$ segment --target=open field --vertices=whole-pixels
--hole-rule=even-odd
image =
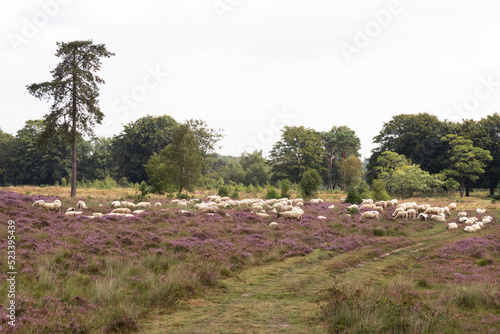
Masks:
[[[93,333],[108,332],[187,333],[496,333],[500,325],[500,247],[499,206],[482,197],[472,197],[458,203],[458,209],[473,217],[476,208],[484,207],[495,220],[473,234],[463,232],[463,227],[448,232],[443,223],[395,220],[387,216],[394,208],[387,209],[381,220],[360,221],[345,214],[346,205],[334,200],[335,209],[327,209],[331,203],[305,204],[302,221],[258,217],[248,209],[226,209],[215,215],[194,212],[183,214],[164,197],[152,198],[151,203],[159,200],[168,211],[152,210],[133,218],[107,217],[92,219],[64,216],[65,208],[76,205],[76,200],[69,199],[67,189],[52,187],[43,188],[21,187],[5,189],[0,194],[2,228],[1,250],[7,249],[7,220],[16,221],[16,328],[7,325],[5,307],[8,303],[7,262],[4,253],[0,283],[1,333]],[[111,200],[134,197],[138,191],[131,189],[108,190],[80,189],[77,197],[87,202],[88,212],[110,212]],[[57,196],[63,203],[63,213],[49,212],[30,206],[36,199],[54,200]],[[446,198],[413,199],[419,203],[446,205],[452,200]],[[457,221],[456,210],[447,221]],[[277,222],[279,226],[268,226],[271,221]],[[324,199],[333,194],[320,194]]]

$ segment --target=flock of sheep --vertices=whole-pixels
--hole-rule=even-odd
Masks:
[[[173,199],[170,204],[181,208],[179,214],[192,214],[185,208],[192,207],[198,212],[213,215],[221,209],[239,208],[251,208],[254,214],[263,218],[270,218],[273,213],[278,218],[282,217],[286,220],[302,221],[304,201],[302,198],[292,199],[285,198],[277,199],[250,199],[236,200],[215,195],[206,197],[206,203],[198,199],[184,200]],[[397,207],[392,214],[393,219],[399,219],[430,220],[445,223],[452,211],[457,209],[457,203],[451,203],[444,207],[440,207],[423,204],[419,205],[415,202],[399,203],[397,199],[375,202],[371,199],[364,199],[360,206],[353,204],[346,209],[371,210],[362,212],[359,219],[375,219],[380,220],[380,214],[390,207]],[[158,201],[154,205],[149,202],[141,202],[136,204],[128,201],[113,201],[110,206],[113,210],[106,214],[95,212],[90,216],[82,214],[87,208],[85,201],[79,200],[75,207],[67,208],[66,215],[81,215],[91,219],[102,216],[116,216],[133,217],[153,208],[165,211],[169,209],[162,209],[162,204]],[[467,212],[458,212],[459,222],[465,225],[464,231],[473,232],[482,228],[494,219],[490,216],[485,216],[480,219],[476,217],[467,217]],[[37,200],[31,205],[51,211],[61,212],[61,200],[48,203],[43,200]],[[452,222],[447,224],[448,229],[458,229],[458,223]],[[311,204],[323,203],[322,198],[310,199]],[[476,215],[482,215],[487,211],[483,208],[477,208]],[[333,203],[327,209],[335,209]],[[327,219],[323,216],[318,216],[317,219]],[[278,224],[273,221],[270,226]],[[228,216],[227,212],[222,214]]]
[[[390,201],[380,201],[374,203],[372,199],[364,199],[360,206],[352,205],[348,208],[365,209],[370,209],[373,211],[366,211],[361,214],[360,219],[375,219],[380,220],[380,213],[384,211],[389,206],[397,206],[392,215],[393,218],[398,219],[430,220],[438,222],[445,223],[448,216],[450,216],[452,211],[457,209],[457,203],[451,203],[444,207],[433,207],[428,204],[423,204],[419,205],[415,202],[410,202],[398,204],[398,200],[394,199]],[[464,231],[469,232],[473,232],[483,228],[485,224],[491,223],[493,219],[490,215],[481,218],[473,217],[468,218],[466,212],[458,212],[459,221],[457,222],[466,224]],[[447,229],[457,229],[459,224],[452,222],[447,224]],[[475,210],[477,215],[483,215],[487,211],[483,208],[479,208]]]

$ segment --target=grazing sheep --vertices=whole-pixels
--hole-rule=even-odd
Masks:
[[[136,214],[141,214],[147,210],[135,210],[131,213]]]
[[[424,211],[428,209],[427,205],[418,205],[417,208],[417,212],[419,213],[424,212],[426,212]]]
[[[325,220],[328,218],[324,216],[318,216],[317,218],[321,220]]]
[[[44,208],[45,210],[52,211],[60,212],[60,208],[62,204],[61,204],[60,200],[56,200],[52,203],[47,203],[45,202],[40,204],[40,207]]]
[[[83,200],[79,200],[76,205],[76,207],[78,210],[82,210],[87,209],[87,207],[84,201]]]
[[[158,202],[157,201],[154,205],[155,208],[162,208],[162,203]]]
[[[73,207],[69,207],[67,210],[67,212],[74,211],[75,211],[77,210]]]
[[[119,208],[121,205],[122,204],[118,201],[113,201],[110,206],[113,208]]]
[[[360,216],[360,220],[363,219],[370,219],[377,218],[375,219],[379,220],[379,212],[377,211],[366,211]]]
[[[40,207],[41,205],[42,204],[46,202],[43,200],[38,200],[34,202],[31,206]]]
[[[451,230],[453,229],[457,229],[458,227],[457,223],[448,223],[447,225],[447,229]]]
[[[278,212],[277,217],[278,218],[282,217],[289,220],[294,219],[301,221],[302,219],[303,212],[295,211],[286,211],[284,212]]]
[[[399,207],[393,212],[392,216],[394,217],[401,212],[405,211],[405,208],[403,207]]]
[[[469,219],[466,217],[460,217],[458,221],[460,223],[464,223]]]
[[[482,219],[482,223],[484,224],[491,223],[492,219],[489,217],[485,217]]]
[[[413,202],[411,203],[407,203],[405,207],[406,210],[412,209],[417,210],[418,205],[416,204],[418,203]]]
[[[408,211],[407,209],[408,218],[415,220],[417,216],[417,211],[414,209],[409,209]]]
[[[467,215],[467,213],[465,212],[460,212],[456,215],[459,217],[466,217]]]
[[[476,222],[472,219],[470,218],[468,219],[465,220],[467,221],[463,222],[467,225],[471,225],[475,223]],[[462,217],[465,218],[467,217]]]
[[[483,208],[480,208],[476,209],[476,214],[483,214],[487,211]]]
[[[112,210],[111,214],[130,214],[131,212],[132,211],[128,208],[119,208]]]
[[[256,212],[256,215],[262,218],[269,218],[270,216],[270,215],[266,213]]]
[[[405,218],[403,219],[408,220],[408,213],[406,211],[402,211],[398,213],[395,217],[395,219],[401,218]]]
[[[427,221],[428,217],[428,215],[423,213],[420,213],[417,218],[417,220],[423,221]]]
[[[329,206],[328,209],[334,209],[335,207],[333,204]]]
[[[374,209],[375,207],[375,205],[373,204],[362,204],[360,208],[359,207],[360,211],[362,209]]]
[[[152,203],[146,202],[141,202],[139,203],[135,205],[134,204],[134,208],[139,209],[144,209],[142,210],[149,209],[150,209],[152,205],[150,204]]]
[[[272,222],[267,226],[278,226],[278,223],[274,222]]]
[[[374,206],[379,206],[384,208],[382,209],[386,209],[387,207],[387,203],[384,201],[381,201],[373,203],[376,205]]]
[[[442,213],[447,214],[445,215],[450,215],[451,213],[450,214],[450,210],[447,206],[442,208]]]
[[[456,210],[457,208],[457,204],[455,203],[451,203],[446,206],[450,209],[448,210]]]
[[[133,208],[131,209],[135,208],[135,204],[131,202],[125,201],[123,201],[120,203],[121,207],[126,208]]]
[[[283,212],[292,211],[293,207],[292,205],[284,205],[286,206],[282,206],[278,209],[276,209],[280,212]]]
[[[376,207],[372,208],[380,213],[382,213],[384,210],[385,209],[381,206],[374,206]]]
[[[98,212],[96,212],[91,215],[95,217],[99,217],[103,216],[103,214]]]
[[[347,207],[347,210],[354,209],[358,209],[358,205],[354,204],[350,205],[352,206]]]
[[[434,214],[434,215],[438,214],[443,210],[439,207],[431,207],[427,209],[423,212],[426,214]]]
[[[208,206],[206,210],[203,212],[211,213],[215,213],[220,209],[216,206]],[[185,210],[180,210],[183,211]]]
[[[469,233],[477,231],[471,226],[466,226],[464,229],[465,232],[469,232]]]
[[[66,215],[80,215],[84,212],[80,211],[69,211],[64,214]]]
[[[363,199],[361,204],[363,205],[364,204],[373,204],[373,199]]]
[[[446,218],[444,216],[440,215],[431,215],[431,220],[438,222],[444,222],[442,223],[446,222]]]
[[[469,225],[476,230],[476,231],[481,229],[481,227],[477,224],[472,224],[474,225]]]
[[[208,204],[204,203],[199,203],[195,205],[195,209],[198,211],[204,211],[208,208]]]

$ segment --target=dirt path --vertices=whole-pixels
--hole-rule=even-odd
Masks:
[[[363,249],[331,257],[328,252],[317,250],[305,257],[290,258],[285,261],[248,269],[238,275],[224,280],[226,291],[210,291],[203,297],[183,303],[179,309],[170,314],[156,314],[143,327],[143,333],[325,333],[325,329],[319,319],[320,311],[317,301],[319,292],[332,286],[333,281],[332,268],[342,268],[335,275],[343,280],[371,279],[375,282],[382,281],[395,274],[394,265],[406,262],[409,257],[424,249],[435,246],[437,241],[459,238],[457,234],[449,234],[440,226],[420,234],[419,242],[411,246],[387,251],[385,254],[360,262],[358,259],[366,255],[371,249]]]

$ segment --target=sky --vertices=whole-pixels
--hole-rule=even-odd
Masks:
[[[105,116],[103,123],[95,128],[96,135],[108,137],[119,134],[125,125],[147,115],[169,115],[179,122],[191,119],[203,119],[211,128],[222,129],[224,136],[217,153],[238,156],[245,151],[263,150],[265,156],[280,137],[284,126],[301,126],[327,132],[334,126],[347,125],[361,138],[361,155],[367,159],[375,146],[371,141],[392,117],[399,114],[431,113],[443,120],[478,119],[497,112],[500,99],[500,19],[500,2],[484,0],[473,1],[413,0],[186,0],[170,1],[148,0],[137,1],[55,0],[26,1],[4,0],[0,12],[0,82],[2,119],[0,129],[14,135],[30,119],[40,119],[49,112],[50,104],[29,95],[26,85],[52,80],[50,71],[57,66],[56,43],[91,39],[97,44],[103,43],[115,56],[104,60],[99,75],[106,83],[100,86],[100,107]]]

